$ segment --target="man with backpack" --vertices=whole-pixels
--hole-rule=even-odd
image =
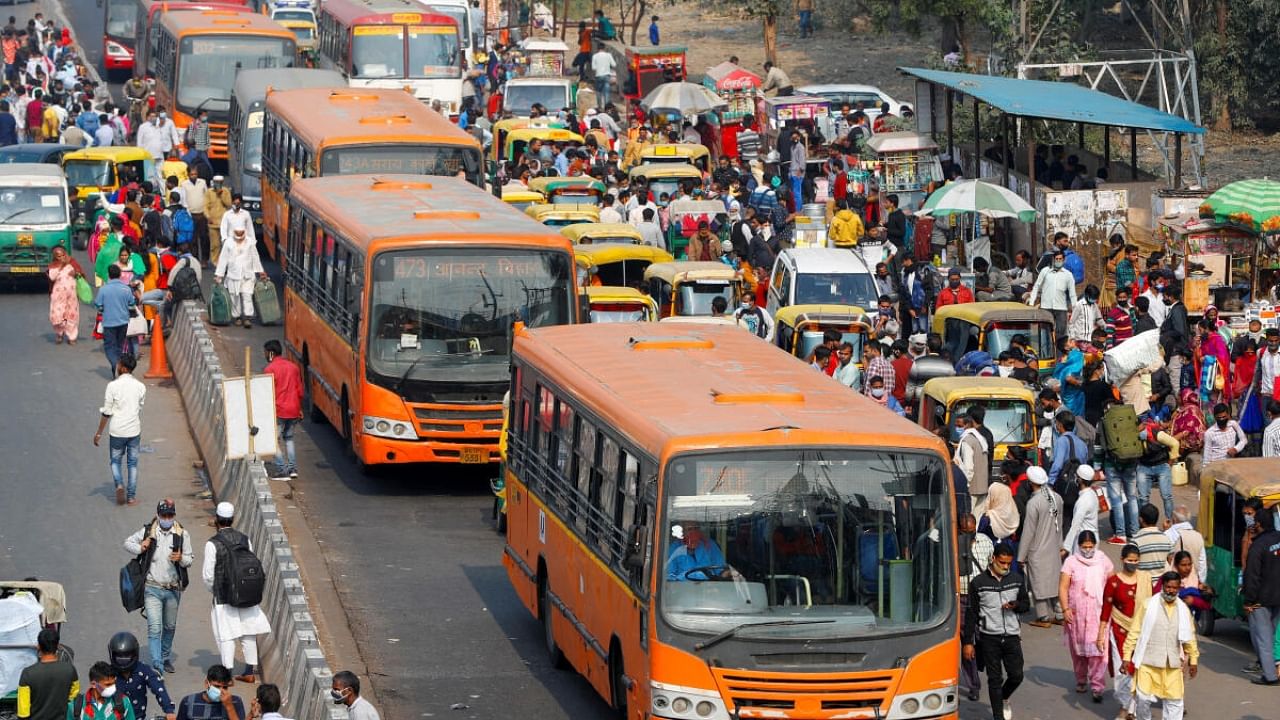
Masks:
[[[83,695],[70,700],[67,715],[68,720],[107,720],[112,717],[116,720],[136,720],[132,704],[128,697],[116,687],[118,675],[116,668],[106,661],[98,661],[93,664],[89,671],[90,686]]]
[[[172,645],[176,630],[180,598],[188,583],[188,569],[193,562],[193,546],[183,528],[175,519],[176,505],[171,498],[163,498],[157,505],[155,518],[130,536],[124,543],[124,550],[131,555],[143,556],[143,566],[147,568],[144,606],[148,623],[148,636],[151,667],[168,673],[176,672],[172,663]]]
[[[192,252],[195,248],[192,242],[195,238],[195,222],[191,213],[183,203],[183,196],[180,190],[169,191],[169,204],[167,210],[171,218],[174,244],[180,252]]]
[[[233,682],[230,671],[226,666],[215,664],[210,667],[206,674],[205,686],[202,691],[186,695],[179,701],[175,720],[248,720],[242,700],[231,692]]]
[[[1063,498],[1063,527],[1069,527],[1071,520],[1073,507],[1078,496],[1078,487],[1075,481],[1076,469],[1090,459],[1089,445],[1076,434],[1076,419],[1074,414],[1064,408],[1056,413],[1053,420],[1056,431],[1056,437],[1053,442],[1052,463],[1048,474],[1050,482]]]
[[[262,564],[253,551],[248,537],[233,528],[235,509],[230,502],[219,502],[215,514],[215,535],[205,544],[202,577],[205,587],[214,595],[211,615],[214,638],[218,646],[223,666],[230,668],[234,666],[235,644],[239,639],[246,666],[243,673],[234,678],[240,682],[256,683],[258,659],[257,636],[271,632],[269,621],[260,608],[265,583]]]
[[[1107,487],[1113,536],[1108,540],[1109,544],[1122,546],[1130,542],[1132,537],[1138,530],[1138,504],[1137,481],[1138,461],[1145,453],[1134,411],[1131,406],[1116,403],[1110,405],[1103,413],[1100,425],[1102,445],[1108,461]]]

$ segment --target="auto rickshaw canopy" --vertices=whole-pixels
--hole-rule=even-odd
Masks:
[[[936,310],[932,322],[932,331],[942,334],[944,330],[946,320],[950,318],[960,319],[974,325],[983,326],[995,322],[1022,322],[1053,323],[1053,315],[1046,310],[1015,302],[979,302],[944,306]]]
[[[589,246],[597,246],[609,247],[615,245],[625,246],[630,245],[638,245],[642,243],[644,237],[632,226],[625,223],[582,223],[577,225],[567,226],[560,230],[561,234],[572,241],[575,245],[582,244],[585,248]]]
[[[1036,397],[1024,384],[1011,378],[954,376],[934,378],[925,382],[922,389],[924,395],[932,397],[947,408],[955,401],[980,397],[1000,399],[1022,399],[1033,405]]]

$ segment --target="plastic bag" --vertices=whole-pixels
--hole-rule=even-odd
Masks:
[[[84,304],[92,304],[94,299],[94,294],[93,289],[84,276],[77,276],[76,281],[76,293],[80,302]]]

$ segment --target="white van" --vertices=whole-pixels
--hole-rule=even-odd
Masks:
[[[815,248],[788,248],[779,253],[771,274],[766,309],[772,316],[781,308],[793,305],[851,305],[866,309],[876,307],[878,296],[872,270],[860,255],[845,249]]]

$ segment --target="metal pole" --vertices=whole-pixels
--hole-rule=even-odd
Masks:
[[[1175,133],[1174,138],[1175,142],[1174,147],[1174,172],[1173,185],[1175,189],[1180,189],[1182,185],[1182,147],[1183,133]]]
[[[1104,136],[1104,156],[1103,167],[1107,168],[1109,174],[1109,168],[1111,156],[1111,142],[1110,138],[1111,126],[1103,126]]]
[[[256,456],[254,437],[254,426],[251,387],[252,374],[251,369],[251,347],[246,345],[245,350],[245,377],[244,375],[245,387],[246,417],[249,430],[248,439],[248,453],[250,457]]]
[[[945,101],[946,109],[946,133],[947,149],[948,155],[952,162],[958,165],[954,147],[953,106],[953,94],[949,87],[946,91]]]
[[[1130,181],[1137,182],[1137,150],[1136,146],[1137,138],[1137,127],[1129,127],[1130,139]]]
[[[1009,184],[1010,169],[1009,156],[1009,150],[1010,146],[1008,140],[1009,126],[1007,113],[1001,113],[1001,147],[1002,169],[1002,185],[1007,188]]]
[[[974,164],[972,178],[977,178],[981,175],[980,166],[981,157],[980,138],[980,131],[981,125],[979,111],[979,101],[975,96],[973,105],[974,111],[974,132],[973,136],[974,146]]]

